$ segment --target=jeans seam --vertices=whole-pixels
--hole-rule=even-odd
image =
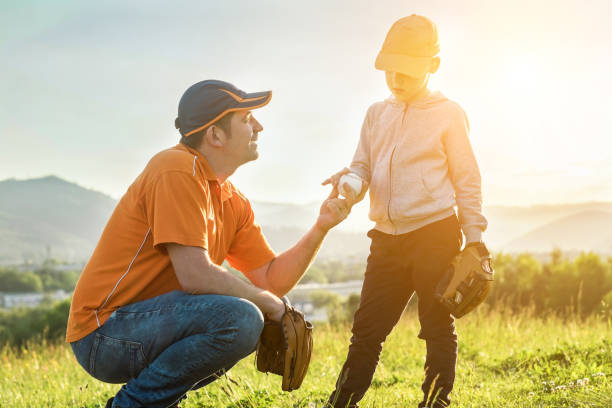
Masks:
[[[131,360],[130,365],[131,365],[130,369],[131,369],[130,375],[131,379],[136,377],[137,365],[138,356],[137,353],[138,351],[136,347],[130,346],[130,358]]]
[[[162,307],[153,310],[139,311],[123,311],[120,309],[115,310],[115,312],[114,312],[116,316],[123,315],[132,315],[139,314],[154,313],[162,311],[164,308],[160,308]]]
[[[95,359],[100,341],[100,337],[98,333],[96,333],[94,337],[94,341],[89,355],[89,370],[92,377],[95,373]]]
[[[144,352],[144,347],[142,343],[141,343],[138,348],[138,351],[143,362],[144,367],[148,366],[149,364],[148,360]]]

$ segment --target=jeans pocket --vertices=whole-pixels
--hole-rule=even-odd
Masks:
[[[96,332],[91,351],[89,365],[89,373],[94,377],[101,381],[111,383],[124,383],[133,378],[135,378],[146,365],[146,359],[143,350],[143,343],[113,338]]]

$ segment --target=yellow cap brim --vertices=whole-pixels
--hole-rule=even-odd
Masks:
[[[422,77],[428,72],[431,66],[431,61],[433,57],[420,57],[408,56],[404,54],[393,54],[380,52],[375,62],[375,68],[379,70],[395,72],[401,73],[413,77]]]

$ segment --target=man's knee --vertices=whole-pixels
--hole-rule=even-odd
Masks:
[[[250,301],[243,299],[237,299],[235,305],[233,326],[237,333],[235,337],[234,346],[237,352],[245,356],[254,351],[264,326],[264,318],[262,313],[258,307]]]

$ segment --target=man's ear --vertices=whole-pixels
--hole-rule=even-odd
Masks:
[[[432,58],[430,67],[429,72],[432,74],[436,72],[439,68],[440,63],[440,59],[439,57],[436,57]]]
[[[211,124],[206,131],[205,136],[206,142],[213,147],[219,148],[224,146],[226,140],[226,136],[224,131],[216,126]]]

